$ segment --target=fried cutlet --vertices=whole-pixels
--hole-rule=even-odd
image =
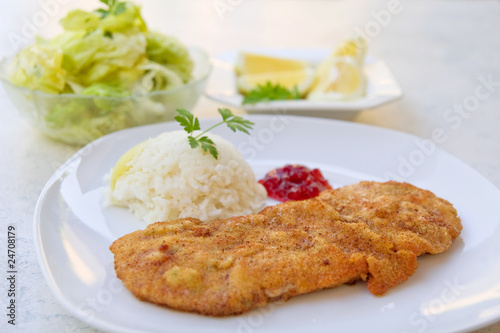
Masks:
[[[461,225],[454,209],[450,204],[428,192],[407,184],[392,182],[385,183],[363,182],[357,185],[323,192],[319,197],[302,201],[288,202],[269,207],[257,214],[207,222],[189,218],[155,223],[142,230],[131,233],[115,241],[109,249],[115,254],[115,268],[117,275],[131,292],[140,299],[177,309],[215,316],[239,314],[276,300],[285,300],[293,296],[360,280],[367,281],[368,289],[375,295],[382,295],[390,288],[407,280],[417,269],[417,255],[427,252],[436,253],[446,250],[460,232]]]

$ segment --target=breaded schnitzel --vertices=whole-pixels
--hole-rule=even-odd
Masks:
[[[448,249],[461,230],[461,224],[452,205],[429,192],[404,183],[389,182],[385,183],[363,182],[359,184],[323,192],[319,197],[302,201],[288,202],[269,207],[257,214],[212,221],[206,224],[199,220],[189,218],[149,225],[145,230],[133,232],[115,241],[109,249],[115,254],[115,268],[117,275],[131,292],[140,299],[177,309],[215,316],[238,314],[266,304],[274,300],[285,300],[293,296],[360,280],[367,281],[370,292],[380,296],[390,288],[407,280],[417,269],[416,256],[425,252],[438,253]]]

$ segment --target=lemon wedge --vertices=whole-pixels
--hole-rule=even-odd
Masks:
[[[313,85],[307,96],[308,100],[347,100],[362,97],[366,91],[366,80],[363,72],[363,68],[351,57],[333,57],[322,63],[318,68]]]
[[[236,81],[237,87],[240,93],[244,94],[248,93],[259,85],[263,85],[269,82],[280,85],[288,89],[292,89],[296,86],[300,95],[304,95],[311,86],[314,80],[315,72],[312,68],[305,68],[300,70],[288,71],[267,72],[256,74],[244,74],[239,76]]]
[[[310,67],[308,63],[304,61],[281,58],[251,53],[240,53],[235,66],[236,75],[249,75],[285,71],[296,71],[303,70]]]
[[[140,149],[142,145],[142,142],[130,149],[122,155],[115,165],[112,171],[110,183],[111,190],[114,190],[117,179],[127,172],[130,168],[129,162],[131,161]]]
[[[360,37],[354,37],[343,42],[334,53],[320,63],[316,70],[315,78],[307,97],[310,100],[348,100],[363,97],[366,93],[366,78],[364,74],[364,60],[366,53],[366,41]]]
[[[344,40],[338,47],[333,54],[335,56],[346,56],[353,57],[358,63],[363,64],[366,54],[367,47],[367,43],[364,37],[356,36],[351,38]]]

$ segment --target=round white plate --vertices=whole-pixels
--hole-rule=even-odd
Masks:
[[[258,179],[271,169],[289,163],[297,163],[320,168],[334,188],[363,180],[383,180],[391,178],[405,181],[429,190],[453,203],[462,219],[464,228],[461,236],[446,253],[419,257],[419,269],[408,281],[392,289],[384,297],[375,297],[369,293],[364,282],[295,297],[282,304],[272,304],[240,316],[216,318],[181,312],[140,301],[130,294],[115,276],[112,255],[108,248],[113,241],[127,233],[144,228],[144,224],[120,207],[103,207],[103,192],[107,184],[103,179],[122,153],[139,142],[165,131],[179,129],[179,125],[172,122],[130,129],[110,134],[84,147],[53,175],[42,192],[34,215],[35,243],[41,266],[49,286],[62,304],[75,316],[100,329],[121,332],[359,332],[455,332],[474,329],[491,323],[500,319],[500,218],[500,191],[471,168],[447,153],[435,147],[433,143],[404,133],[342,121],[275,115],[247,117],[256,123],[251,136],[218,127],[213,131],[233,142],[252,166]],[[219,120],[202,118],[201,127],[205,128]]]
[[[277,110],[287,110],[287,114],[317,115],[328,116],[341,119],[351,119],[361,110],[375,107],[397,99],[403,95],[400,87],[386,64],[381,60],[371,56],[366,58],[364,71],[367,78],[367,92],[365,96],[357,99],[345,101],[314,101],[304,100],[274,101],[249,105],[242,105],[243,96],[237,91],[235,78],[234,68],[238,55],[238,51],[232,51],[216,56],[212,59],[213,71],[205,93],[210,99],[233,106],[243,108],[250,113],[268,113]],[[273,56],[307,61],[313,65],[317,65],[330,54],[332,50],[320,49],[264,49],[254,48],[245,51]]]

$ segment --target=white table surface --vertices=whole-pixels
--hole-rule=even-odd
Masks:
[[[500,3],[496,1],[423,1],[419,2],[403,2],[401,12],[392,16],[369,40],[370,53],[385,60],[402,86],[405,96],[399,101],[363,112],[353,121],[403,131],[430,139],[434,128],[443,128],[448,138],[438,145],[474,168],[500,188],[500,84],[496,83],[488,97],[480,101],[476,108],[452,122],[444,118],[447,111],[455,105],[470,101],[481,81],[480,77],[500,82]],[[218,14],[213,0],[183,1],[137,0],[143,7],[143,14],[151,28],[175,35],[187,43],[198,45],[213,54],[247,47],[291,47],[332,48],[343,38],[357,29],[363,30],[376,20],[374,13],[387,8],[389,1],[266,1],[246,0],[218,1],[232,5],[231,9]],[[0,240],[1,254],[6,248],[5,234],[7,225],[15,225],[17,229],[18,271],[17,326],[7,325],[3,310],[0,322],[0,331],[19,332],[97,332],[92,328],[74,318],[58,304],[44,281],[34,252],[32,218],[38,196],[47,180],[58,167],[78,149],[50,140],[32,128],[19,116],[2,89],[0,89]],[[17,49],[8,38],[14,34],[21,35],[24,22],[41,10],[40,4],[50,1],[19,0],[2,3],[0,17],[0,51],[2,55],[13,54]],[[38,33],[49,37],[60,30],[57,21],[68,10],[74,8],[96,8],[98,1],[54,0],[59,7]],[[217,107],[222,106],[203,97],[193,111],[199,116],[215,116]],[[2,278],[0,284],[2,291],[0,301],[1,309],[6,303],[7,280]],[[476,332],[500,332],[500,322]],[[1,270],[6,271],[6,259],[0,259]]]

